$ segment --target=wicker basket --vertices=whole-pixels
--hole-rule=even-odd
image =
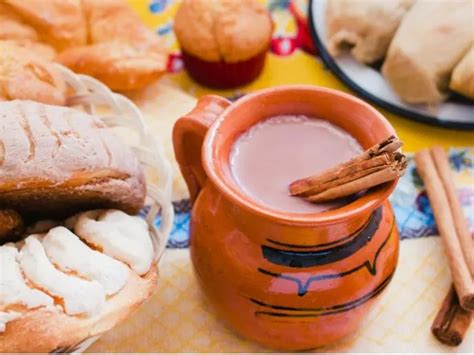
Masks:
[[[172,191],[172,173],[170,162],[166,159],[162,148],[155,138],[148,129],[140,111],[133,102],[121,95],[113,92],[103,84],[95,79],[85,75],[76,74],[65,67],[55,64],[57,68],[62,74],[68,85],[73,90],[73,95],[68,98],[67,105],[72,107],[81,108],[88,113],[94,114],[102,119],[105,125],[111,128],[126,128],[130,133],[130,129],[136,133],[138,138],[135,143],[131,145],[145,171],[151,172],[158,182],[150,182],[147,177],[147,205],[145,218],[148,224],[153,243],[155,260],[157,266],[165,249],[173,223],[174,213],[171,197]],[[78,353],[82,352],[101,336],[99,335],[84,340],[67,348],[58,349],[54,352],[71,352]],[[155,227],[154,221],[160,213],[161,221],[158,228]]]

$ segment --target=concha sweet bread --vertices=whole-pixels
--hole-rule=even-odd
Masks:
[[[0,209],[11,208],[28,217],[46,216],[50,218],[65,216],[81,210],[100,208],[116,208],[135,215],[143,206],[146,192],[144,175],[137,159],[130,148],[124,144],[96,117],[71,108],[53,106],[27,101],[0,102]]]
[[[48,352],[73,345],[110,329],[126,317],[151,295],[156,283],[157,271],[153,259],[154,251],[146,222],[138,217],[130,216],[118,210],[99,210],[82,213],[71,218],[65,223],[70,229],[60,225],[49,230],[30,235],[22,242],[0,245],[0,264],[2,268],[0,275],[0,352]]]

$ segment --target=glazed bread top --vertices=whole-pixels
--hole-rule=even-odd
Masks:
[[[255,0],[184,0],[175,17],[174,30],[182,48],[194,56],[207,61],[217,61],[236,62],[249,59],[267,48],[270,42],[273,27],[270,15],[263,5]]]
[[[70,212],[84,208],[118,208],[134,214],[143,206],[145,195],[144,176],[138,161],[130,148],[116,137],[98,118],[80,111],[70,108],[41,104],[30,101],[15,100],[0,103],[0,207],[13,208],[22,213]]]

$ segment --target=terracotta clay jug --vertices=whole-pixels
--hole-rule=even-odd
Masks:
[[[394,130],[386,119],[372,107],[351,95],[329,89],[307,86],[284,86],[265,90],[248,95],[233,103],[216,96],[205,96],[200,99],[195,109],[176,123],[173,137],[176,156],[189,189],[193,205],[190,232],[190,252],[196,275],[208,299],[216,309],[217,315],[238,333],[267,347],[283,350],[304,350],[326,345],[354,332],[359,326],[376,299],[388,285],[395,272],[398,256],[399,238],[392,210],[387,199],[398,181],[393,181],[371,189],[354,201],[340,208],[316,214],[287,213],[263,206],[244,193],[235,182],[229,164],[229,153],[236,138],[259,121],[276,115],[300,114],[327,120],[348,131],[365,149],[394,134]]]

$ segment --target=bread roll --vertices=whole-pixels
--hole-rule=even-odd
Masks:
[[[22,41],[0,40],[0,100],[27,99],[50,104],[63,105],[66,99],[67,87],[59,71],[56,69],[51,61],[55,54],[54,50],[49,46],[36,42]]]
[[[91,213],[101,226],[100,230],[104,235],[96,250],[81,239],[72,232],[81,227],[82,214],[70,220],[72,231],[61,226],[53,228],[44,234],[31,235],[22,242],[0,246],[0,264],[3,268],[0,277],[0,352],[49,352],[68,349],[89,338],[107,331],[126,318],[151,295],[156,285],[157,277],[156,265],[151,263],[141,272],[135,272],[130,266],[119,261],[102,249],[107,244],[111,249],[124,243],[117,241],[117,234],[128,234],[128,249],[141,248],[152,242],[148,230],[133,231],[128,228],[138,221],[139,217],[130,216],[118,211],[87,211],[87,218],[91,218]],[[114,214],[114,221],[101,222],[103,216]],[[144,254],[145,258],[153,258],[153,248],[148,248]],[[127,249],[123,249],[119,256],[129,258]],[[96,231],[89,229],[90,238]]]
[[[73,346],[89,338],[109,330],[119,323],[128,318],[153,292],[156,286],[158,274],[157,270],[154,266],[144,277],[140,277],[133,273],[124,288],[114,296],[108,300],[102,312],[97,316],[88,318],[78,317],[71,317],[66,314],[49,309],[42,308],[28,312],[24,317],[10,322],[6,327],[6,331],[0,334],[0,352],[10,352],[14,353],[27,352],[50,352]]]
[[[406,102],[415,104],[424,103],[431,104],[440,102],[446,97],[450,75],[456,65],[472,45],[474,16],[472,0],[456,0],[444,1],[418,0],[405,16],[402,21],[389,48],[382,70],[383,74],[397,94]]]
[[[138,161],[130,148],[124,144],[97,118],[80,111],[70,108],[41,104],[30,101],[16,101],[0,102],[0,208],[12,208],[28,216],[36,217],[45,215],[49,218],[63,217],[79,210],[98,208],[116,208],[132,214],[137,213],[143,206],[146,191],[143,173]]]
[[[467,97],[474,99],[474,47],[471,48],[461,61],[455,68],[452,74],[450,85],[450,89],[459,93]]]
[[[326,11],[327,27],[328,49],[331,55],[336,56],[340,53],[341,49],[348,46],[352,47],[351,53],[359,62],[366,63],[372,63],[383,58],[387,50],[391,40],[402,18],[414,0],[392,0],[388,1],[380,0],[329,0]]]
[[[138,16],[124,0],[82,0],[82,7],[88,26],[88,45],[78,45],[62,52],[56,60],[74,71],[92,76],[98,79],[114,90],[130,90],[144,87],[162,76],[166,70],[168,58],[167,51],[160,38],[146,27],[140,20]]]

